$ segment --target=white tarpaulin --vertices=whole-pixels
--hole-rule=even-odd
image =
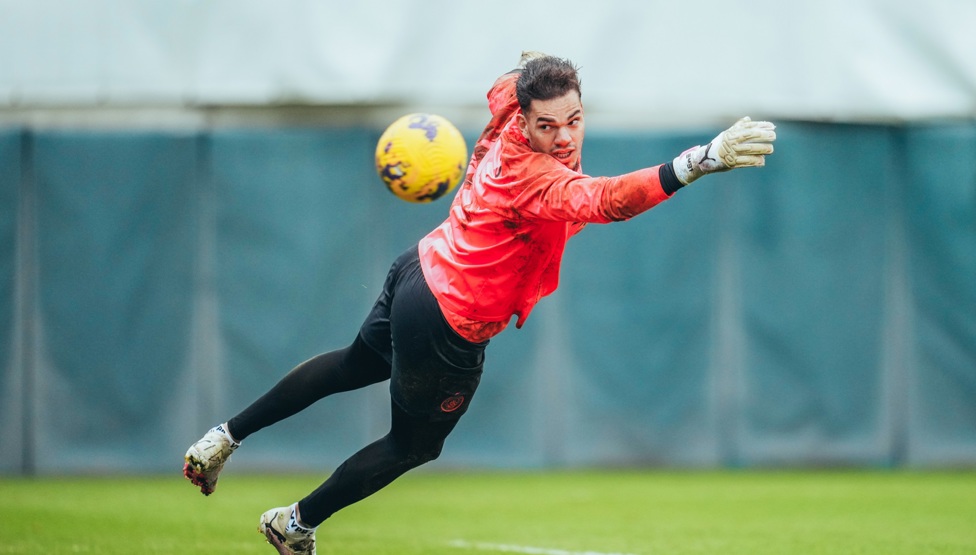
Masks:
[[[759,117],[845,121],[896,121],[941,118],[973,118],[976,111],[976,2],[965,0],[800,0],[782,3],[776,0],[671,2],[660,0],[547,1],[497,0],[493,2],[364,0],[353,2],[293,0],[0,0],[0,111],[61,107],[87,108],[304,105],[425,106],[450,111],[484,107],[484,94],[495,77],[511,68],[523,49],[541,50],[574,60],[581,68],[586,107],[618,122],[637,125],[723,122],[743,114]]]

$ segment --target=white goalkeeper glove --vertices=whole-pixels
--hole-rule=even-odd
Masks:
[[[725,171],[741,167],[756,167],[765,165],[764,155],[773,153],[773,142],[776,138],[775,127],[772,123],[763,121],[755,122],[745,116],[706,145],[693,147],[687,150],[674,159],[673,168],[678,179],[686,185],[705,174]]]
[[[542,52],[536,51],[522,51],[520,59],[516,69],[524,69],[527,63],[532,60],[538,58],[547,57],[548,55]]]

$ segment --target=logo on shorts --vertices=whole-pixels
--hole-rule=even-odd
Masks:
[[[456,411],[464,404],[465,398],[461,393],[457,393],[445,399],[440,405],[440,410],[445,413],[450,413]]]

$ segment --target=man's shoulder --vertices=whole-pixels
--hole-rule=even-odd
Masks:
[[[516,73],[510,73],[503,75],[496,80],[487,95],[488,99],[489,109],[493,116],[509,112],[513,114],[518,108],[518,104],[516,94],[516,84],[520,72]]]

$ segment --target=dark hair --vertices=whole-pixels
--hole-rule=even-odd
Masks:
[[[527,62],[516,84],[516,95],[523,113],[527,113],[533,100],[550,100],[564,95],[573,89],[581,95],[580,81],[577,68],[571,61],[551,56],[543,56]]]

